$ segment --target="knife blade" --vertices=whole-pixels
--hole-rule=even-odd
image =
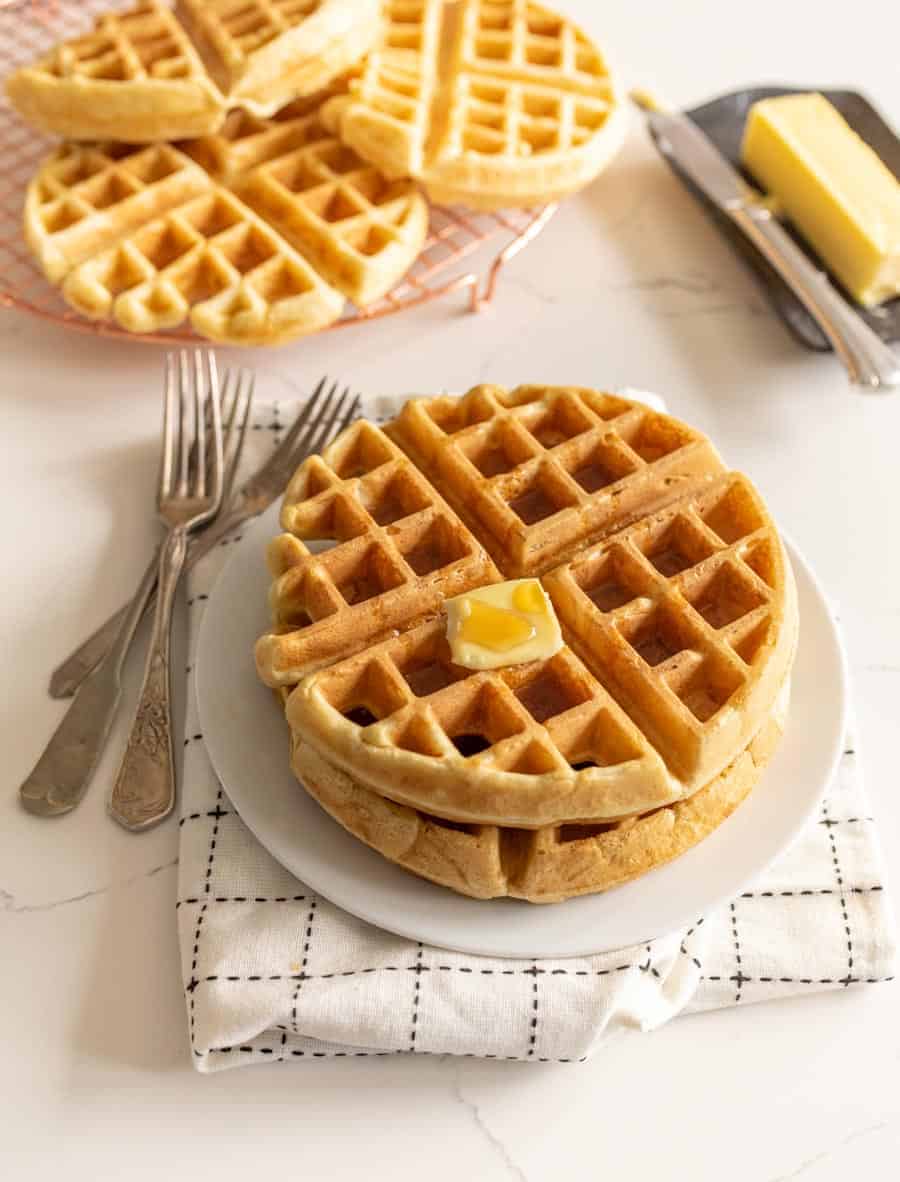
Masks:
[[[703,131],[686,115],[661,111],[650,111],[647,116],[647,123],[651,134],[665,152],[672,157],[696,185],[725,213],[761,201],[761,194],[750,186]]]

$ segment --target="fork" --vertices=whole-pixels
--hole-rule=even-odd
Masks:
[[[330,439],[349,424],[357,414],[360,400],[358,395],[349,402],[350,389],[346,386],[335,403],[339,382],[332,382],[326,393],[327,376],[322,378],[287,430],[286,434],[272,455],[246,482],[212,525],[190,540],[185,566],[188,570],[238,526],[262,512],[282,493],[295,469],[303,459],[324,447]],[[54,671],[49,685],[52,698],[70,697],[108,652],[128,608],[124,607],[97,630]]]
[[[20,797],[25,808],[38,815],[53,816],[69,812],[82,799],[106,742],[121,695],[121,672],[138,625],[155,591],[159,558],[155,553],[131,602],[114,617],[103,654],[80,681],[75,697],[33,770],[20,787]],[[247,377],[226,372],[223,387],[225,434],[223,447],[226,460],[223,484],[226,495],[230,495],[247,430],[252,392],[252,377],[248,391]]]
[[[204,376],[201,350],[195,350],[192,367],[183,349],[176,366],[173,354],[167,356],[164,404],[163,443],[157,499],[158,516],[168,531],[159,550],[156,601],[153,626],[139,701],[130,733],[108,806],[109,814],[127,829],[142,830],[162,820],[173,810],[175,796],[175,771],[172,738],[170,667],[171,622],[176,590],[184,565],[189,535],[209,523],[220,510],[223,492],[223,448],[218,381],[214,355],[207,351]],[[212,454],[207,465],[208,443]]]

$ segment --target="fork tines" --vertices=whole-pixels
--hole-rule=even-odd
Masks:
[[[174,497],[186,497],[189,492],[189,477],[193,471],[192,494],[199,497],[209,496],[217,503],[221,498],[223,459],[219,383],[215,355],[211,350],[196,349],[190,359],[187,350],[167,354],[164,397],[163,440],[158,489],[159,504]]]

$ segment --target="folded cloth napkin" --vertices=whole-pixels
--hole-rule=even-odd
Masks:
[[[258,1061],[425,1052],[544,1062],[584,1060],[607,1038],[626,1029],[651,1030],[678,1014],[890,979],[894,953],[894,927],[882,880],[878,842],[864,793],[851,733],[835,778],[817,814],[791,849],[743,895],[682,931],[618,951],[579,959],[516,961],[453,953],[385,933],[333,907],[282,868],[245,828],[217,780],[199,732],[191,669],[202,611],[235,538],[225,542],[192,571],[189,585],[190,635],[177,912],[191,1048],[195,1065],[203,1073]],[[252,471],[278,441],[297,404],[259,405],[243,463]],[[396,412],[398,400],[374,399],[364,409],[368,417],[381,421]]]

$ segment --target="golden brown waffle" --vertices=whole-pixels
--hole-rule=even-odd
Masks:
[[[410,175],[422,181],[434,201],[464,203],[484,209],[543,203],[578,189],[594,178],[622,145],[625,128],[622,101],[599,49],[569,20],[528,0],[468,0],[446,5],[439,0],[386,0],[382,35],[351,95],[333,100],[324,115],[349,145],[391,175]]]
[[[390,177],[421,176],[425,166],[425,149],[436,88],[435,62],[439,56],[442,7],[442,0],[384,0],[382,25],[378,39],[349,95],[335,99],[323,113],[327,124],[338,131],[344,141],[375,163]]]
[[[778,535],[759,497],[745,477],[723,473],[719,456],[698,433],[639,404],[599,392],[530,386],[511,391],[479,386],[461,399],[413,400],[384,432],[363,423],[299,470],[282,524],[307,540],[323,529],[343,544],[312,561],[290,533],[272,545],[274,629],[256,647],[261,679],[276,688],[295,687],[286,706],[292,731],[329,762],[391,799],[456,821],[534,828],[550,824],[622,817],[658,807],[694,793],[731,763],[758,730],[791,666],[797,629],[795,589]],[[548,660],[476,673],[451,663],[438,604],[465,589],[442,574],[451,555],[438,545],[419,571],[426,593],[381,554],[373,524],[356,511],[351,488],[336,497],[332,473],[355,473],[372,482],[388,479],[404,448],[404,470],[426,489],[419,452],[407,448],[408,428],[423,412],[442,427],[433,444],[442,455],[468,455],[469,472],[458,466],[428,468],[433,493],[469,503],[465,524],[490,551],[503,578],[548,571],[543,580],[559,614],[567,647]],[[560,451],[590,485],[619,474],[574,510],[549,496],[541,528],[546,538],[563,537],[542,553],[511,528],[505,554],[498,531],[488,535],[499,502],[520,497],[522,485],[548,479]],[[523,410],[541,449],[536,460],[491,431],[521,427]],[[314,568],[329,563],[354,590],[320,599]],[[513,467],[502,493],[484,469],[495,446]],[[414,503],[395,498],[387,517],[398,531]],[[574,417],[580,407],[597,412],[603,426]],[[580,453],[575,423],[589,442]],[[354,588],[366,579],[363,603]]]
[[[66,145],[62,146],[44,161],[28,186],[24,212],[24,232],[28,243],[50,281],[59,284],[72,269],[154,218],[211,189],[209,177],[185,155],[169,145],[149,146],[141,149],[124,145]]]
[[[21,115],[42,130],[77,140],[111,138],[146,142],[177,136],[203,134],[219,125],[224,113],[224,100],[178,20],[163,0],[142,0],[128,11],[103,13],[89,34],[59,45],[46,56],[13,73],[6,82],[7,95]]]
[[[701,841],[728,817],[754,787],[779,742],[785,722],[788,693],[787,685],[770,715],[744,751],[723,772],[688,799],[618,821],[589,824],[568,824],[531,830],[457,823],[392,802],[331,764],[295,735],[292,742],[292,767],[307,792],[349,832],[393,862],[415,874],[474,898],[515,897],[537,903],[549,903],[618,886],[670,861]]]
[[[306,672],[342,657],[427,614],[437,614],[445,597],[501,578],[486,553],[426,479],[382,432],[363,420],[352,425],[328,448],[302,465],[286,491],[280,519],[284,532],[269,547],[268,564],[273,577],[270,600],[275,628],[257,646],[257,663],[267,683],[274,687],[295,685]],[[304,544],[307,538],[331,543],[330,547],[315,554]]]
[[[229,114],[220,133],[172,146],[64,145],[43,164],[27,190],[25,236],[51,281],[62,284],[64,298],[87,317],[112,318],[131,331],[144,333],[174,327],[189,319],[196,332],[222,342],[275,344],[328,325],[340,317],[346,297],[361,305],[378,298],[396,284],[420,252],[427,230],[427,208],[411,182],[390,182],[337,141],[318,119],[319,98],[294,103],[268,121],[237,110]]]
[[[671,499],[698,479],[723,471],[723,464],[706,436],[670,417],[611,394],[582,389],[522,386],[511,392],[483,384],[461,398],[411,399],[386,430],[442,490],[497,561],[507,578],[540,574],[574,549]]]
[[[164,0],[140,0],[131,10],[103,13],[90,33],[57,46],[51,53],[14,73],[7,82],[7,93],[18,112],[41,129],[73,140],[113,140],[136,143],[175,139],[211,132],[220,126],[228,108],[240,105],[268,115],[296,97],[314,92],[358,61],[372,45],[379,29],[378,0],[181,0],[176,14]]]
[[[796,591],[782,545],[759,495],[745,477],[729,472],[548,573],[543,580],[565,630],[577,650],[663,758],[671,773],[691,786],[708,781],[743,747],[788,674],[796,643]]]
[[[213,77],[231,105],[239,105],[261,116],[271,115],[291,100],[317,91],[362,59],[375,42],[380,22],[379,0],[176,0],[176,11],[199,49]]]
[[[622,816],[679,798],[685,791],[667,771],[663,759],[568,645],[548,660],[475,673],[452,664],[445,636],[445,620],[439,616],[303,679],[287,700],[287,720],[292,730],[330,761],[394,800],[457,820],[533,827],[570,819]],[[264,646],[257,659],[269,659]]]
[[[206,167],[298,251],[303,254],[327,282],[361,307],[379,299],[399,281],[423,248],[428,226],[427,202],[409,180],[390,180],[327,132],[318,114],[323,100],[330,92],[326,91],[290,104],[268,120],[242,112],[231,112],[219,134],[183,144],[184,151]]]

